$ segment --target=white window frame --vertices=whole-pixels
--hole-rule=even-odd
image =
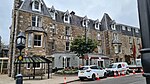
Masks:
[[[134,41],[133,40],[130,36],[129,38],[129,42],[130,44]]]
[[[50,30],[52,33],[52,34],[56,34],[57,31],[56,28],[55,24],[51,24],[50,26]],[[53,30],[54,30],[54,31],[53,32]],[[53,36],[54,35],[52,35],[52,36]]]
[[[114,40],[118,40],[118,35],[119,34],[115,33],[113,35]]]
[[[125,26],[122,26],[122,30],[126,30]]]
[[[40,35],[41,37],[41,45],[39,46],[38,46],[34,44],[34,47],[42,47],[42,46],[43,41],[42,43],[43,39],[43,38],[42,34],[34,34],[34,38],[35,36],[36,35]],[[35,42],[35,39],[34,40]]]
[[[138,37],[137,39],[137,43],[139,46],[140,42],[140,39]]]
[[[32,47],[32,45],[33,33],[29,33],[28,36],[28,47]]]
[[[52,11],[50,11],[50,14],[53,20],[56,20],[56,13]]]
[[[128,31],[131,31],[131,27],[127,27]]]
[[[33,14],[32,18],[32,22],[31,23],[33,27],[33,17],[35,17],[35,27],[41,27],[42,26],[41,17],[37,16],[34,16]],[[39,18],[39,22],[38,20]]]
[[[99,32],[97,35],[97,40],[101,40],[101,36]]]
[[[118,45],[114,45],[115,53],[118,54],[119,52]]]
[[[99,27],[100,23],[98,22],[96,23],[95,24],[95,29],[99,30]]]
[[[136,31],[134,32],[139,33],[139,30],[137,29],[134,30]]]
[[[111,25],[112,30],[116,30],[116,25],[114,24]]]
[[[66,14],[64,14],[64,21],[66,23],[70,23],[70,16]],[[67,18],[67,22],[65,19],[66,18]],[[67,16],[68,17],[66,17],[66,16]]]
[[[67,36],[71,34],[71,28],[67,26],[65,28],[65,35]],[[68,30],[67,31],[67,29],[68,29]]]
[[[32,10],[35,11],[41,12],[41,2],[40,2],[36,0],[34,0],[32,4]],[[40,9],[36,9],[35,6],[35,2],[38,2],[39,3],[39,7],[38,8]]]
[[[88,26],[88,21],[87,20],[83,20],[82,22],[82,26],[87,28]],[[85,24],[84,25],[84,23],[85,23]]]

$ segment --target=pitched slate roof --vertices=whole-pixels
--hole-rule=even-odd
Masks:
[[[140,29],[136,27],[131,26],[123,24],[120,24],[118,23],[116,24],[122,34],[130,36],[141,37]],[[125,28],[125,30],[122,29],[122,26],[126,27]],[[128,31],[128,28],[131,28],[131,31]],[[137,34],[136,30],[137,28],[138,32]]]
[[[102,30],[111,30],[110,25],[112,21],[112,20],[108,14],[106,13],[104,13],[104,14],[101,21],[102,25],[101,26]]]
[[[33,11],[32,8],[32,4],[33,0],[24,0],[24,1],[20,7],[19,10],[21,10],[31,12],[40,14],[45,15],[50,17],[50,15],[45,3],[44,2],[43,0],[40,0],[42,4],[41,12]]]

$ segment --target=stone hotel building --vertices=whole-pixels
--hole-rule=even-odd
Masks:
[[[25,48],[22,52],[24,56],[28,56],[30,57],[37,56],[41,56],[50,59],[52,62],[53,69],[55,67],[59,68],[70,67],[75,66],[73,67],[78,67],[81,63],[79,58],[72,52],[70,52],[70,46],[72,41],[79,36],[84,36],[85,32],[86,32],[86,36],[94,40],[97,40],[98,44],[97,49],[92,53],[87,54],[87,55],[89,59],[85,59],[85,64],[98,64],[97,60],[102,61],[104,61],[99,63],[104,63],[105,68],[111,62],[106,59],[110,59],[112,63],[113,62],[125,61],[130,64],[134,63],[133,47],[136,51],[135,56],[136,58],[140,58],[140,54],[139,51],[141,48],[141,39],[140,30],[139,28],[123,24],[118,23],[114,20],[112,20],[108,14],[106,13],[105,12],[101,20],[97,19],[98,20],[93,20],[86,16],[80,16],[76,15],[74,11],[68,11],[66,8],[66,11],[57,10],[54,6],[50,7],[47,7],[44,1],[45,0],[14,0],[14,6],[12,14],[12,22],[10,34],[10,43],[9,62],[10,64],[9,69],[10,73],[13,70],[14,66],[14,60],[17,55],[18,55],[18,51],[15,46],[16,46],[16,37],[20,31],[26,32],[25,33],[26,39],[26,43]],[[39,66],[36,67],[40,67],[40,64]],[[132,46],[135,45],[135,47]],[[86,31],[85,30],[86,27]]]

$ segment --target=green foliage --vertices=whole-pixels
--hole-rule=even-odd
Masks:
[[[97,46],[97,42],[96,41],[89,38],[87,38],[87,42],[86,42],[84,37],[79,37],[75,39],[74,40],[71,44],[71,45],[70,49],[71,47],[71,52],[73,52],[77,54],[77,56],[84,56],[84,54],[88,53],[92,53]]]

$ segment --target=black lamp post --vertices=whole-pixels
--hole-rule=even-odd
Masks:
[[[25,40],[26,38],[24,32],[20,32],[17,37],[16,42],[16,49],[17,47],[20,51],[20,53],[18,57],[17,57],[19,61],[19,73],[20,75],[21,63],[22,59],[23,61],[23,57],[21,53],[22,49],[26,48],[25,47]]]
[[[142,45],[143,50],[142,48],[141,50],[141,57],[142,65],[144,72],[143,76],[147,77],[146,78],[146,80],[147,84],[150,84],[150,66],[149,68],[150,64],[150,0],[137,0],[138,2],[139,18],[141,31]]]

